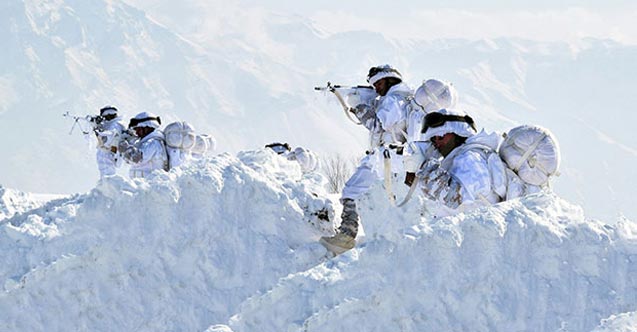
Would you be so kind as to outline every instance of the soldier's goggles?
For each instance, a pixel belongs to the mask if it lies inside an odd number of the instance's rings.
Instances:
[[[137,126],[140,123],[147,121],[153,121],[151,120],[157,121],[158,124],[162,124],[161,123],[160,117],[146,117],[148,118],[136,119],[134,118],[130,120],[128,128],[133,128]]]
[[[421,133],[425,133],[428,128],[434,128],[439,127],[443,125],[448,121],[457,122],[464,122],[468,124],[476,131],[475,122],[471,117],[467,115],[462,116],[456,115],[450,115],[444,114],[437,112],[431,112],[433,113],[428,113],[425,117]]]

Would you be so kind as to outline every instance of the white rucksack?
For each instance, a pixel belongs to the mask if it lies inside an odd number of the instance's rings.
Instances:
[[[169,170],[180,165],[189,158],[190,151],[195,145],[196,136],[193,127],[185,121],[177,121],[167,125],[164,130],[164,134],[168,159]]]
[[[540,187],[544,187],[548,186],[550,177],[557,175],[560,162],[560,151],[558,143],[553,134],[548,130],[539,126],[524,125],[513,128],[503,135],[504,139],[499,148],[499,155],[509,169],[508,175],[509,179],[509,196],[515,197],[529,191],[515,187],[522,185]]]
[[[201,158],[208,152],[214,151],[216,148],[216,140],[211,136],[207,134],[198,134],[195,138],[195,144],[191,150],[193,158]]]
[[[165,140],[168,147],[176,148],[184,150],[190,150],[195,144],[195,133],[194,129],[191,125],[184,121],[177,121],[172,123],[168,124],[164,130]]]

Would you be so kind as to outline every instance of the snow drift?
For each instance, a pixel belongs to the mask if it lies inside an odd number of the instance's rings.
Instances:
[[[585,219],[579,207],[572,205],[553,195],[537,195],[503,203],[468,214],[464,214],[433,220],[429,216],[419,220],[416,207],[412,206],[412,211],[395,211],[385,204],[379,189],[369,200],[362,217],[366,221],[368,240],[350,252],[308,270],[285,278],[263,295],[246,301],[231,322],[234,331],[332,331],[336,330],[383,331],[589,331],[610,315],[634,311],[637,306],[637,282],[635,261],[637,257],[637,224],[625,220],[612,227]]]
[[[5,220],[0,237],[0,247],[4,253],[0,267],[3,291],[0,295],[0,331],[190,331],[203,330],[214,321],[226,321],[244,299],[258,291],[268,289],[282,277],[312,267],[326,253],[317,241],[320,236],[328,234],[333,227],[311,213],[326,204],[320,175],[303,177],[297,164],[286,160],[269,151],[243,152],[240,160],[225,154],[174,172],[162,174],[151,181],[130,181],[117,176],[102,182],[91,192]]]
[[[302,175],[298,165],[263,149],[216,156],[155,177],[148,181],[115,177],[102,181],[89,193],[55,201],[2,221],[0,248],[6,253],[0,264],[0,330],[21,331],[232,331],[322,331],[345,330],[370,331],[440,331],[461,330],[484,331],[614,331],[634,327],[637,308],[637,224],[625,219],[611,226],[586,219],[581,209],[553,195],[536,195],[457,216],[433,217],[435,208],[418,196],[403,209],[390,208],[383,189],[377,186],[360,203],[365,236],[357,248],[336,258],[327,258],[317,238],[332,232],[334,225],[324,220],[323,213],[334,219],[334,212],[320,175]]]
[[[0,184],[0,220],[11,217],[16,214],[30,210],[40,206],[44,204],[48,201],[60,198],[63,195],[45,194],[37,194],[21,192],[21,191],[4,187]]]

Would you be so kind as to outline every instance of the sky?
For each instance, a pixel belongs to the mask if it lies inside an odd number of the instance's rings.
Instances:
[[[124,0],[129,3],[141,8],[162,23],[173,25],[184,34],[204,34],[208,36],[223,33],[223,26],[213,24],[209,18],[236,14],[248,7],[280,12],[284,14],[295,14],[310,18],[329,32],[360,30],[378,31],[395,38],[437,39],[442,38],[487,39],[502,37],[515,37],[539,41],[564,41],[573,43],[583,38],[611,39],[624,44],[637,45],[637,31],[634,27],[634,22],[637,17],[637,2],[631,1],[446,1],[435,2],[431,1],[320,1],[300,2],[289,0],[268,1],[266,5],[259,1],[250,0],[240,1],[213,1],[187,0],[175,11],[174,4],[166,0]],[[185,25],[180,15],[188,15],[189,19]]]

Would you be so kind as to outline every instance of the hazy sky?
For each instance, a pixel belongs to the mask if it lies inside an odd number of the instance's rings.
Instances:
[[[454,0],[441,2],[396,0],[392,1],[337,1],[333,0],[301,2],[293,0],[258,1],[254,0],[231,1],[207,0],[187,0],[176,3],[168,0],[124,0],[142,9],[161,22],[179,28],[183,34],[197,33],[218,34],[223,33],[223,25],[215,24],[218,19],[232,20],[234,16],[239,21],[244,20],[246,8],[277,12],[286,15],[298,15],[309,19],[328,32],[356,30],[379,31],[389,36],[424,39],[453,38],[481,39],[503,37],[517,37],[534,40],[575,42],[580,39],[589,37],[614,40],[626,44],[637,44],[637,1],[546,1],[482,1]]]

